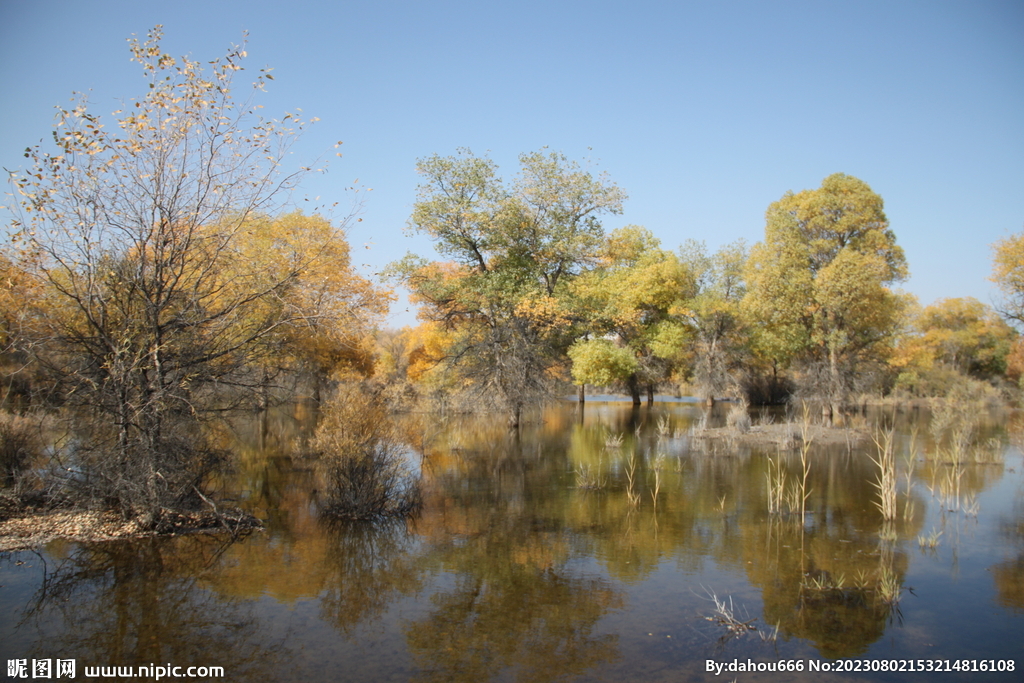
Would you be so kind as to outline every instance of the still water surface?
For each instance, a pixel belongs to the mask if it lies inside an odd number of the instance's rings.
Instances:
[[[236,455],[234,470],[221,485],[267,523],[267,530],[235,543],[211,535],[92,544],[53,542],[39,552],[10,553],[0,558],[1,659],[76,658],[80,679],[86,666],[135,665],[223,666],[229,681],[787,681],[1023,680],[1024,663],[1024,472],[1015,413],[976,415],[974,455],[960,469],[958,494],[922,411],[859,417],[861,427],[895,418],[899,517],[887,524],[874,504],[877,448],[871,441],[809,445],[806,475],[797,450],[695,438],[691,430],[706,415],[693,403],[665,401],[638,410],[623,402],[589,402],[583,412],[571,402],[550,407],[516,437],[505,432],[502,418],[409,418],[405,429],[426,483],[424,510],[413,521],[387,524],[325,524],[319,520],[313,468],[296,454],[314,416],[302,406],[222,430]],[[708,673],[705,662],[830,662],[838,658],[1015,661],[1013,673]],[[715,620],[714,595],[754,629],[734,634]],[[785,473],[782,514],[769,514],[768,480]],[[709,424],[722,424],[725,414],[714,413]]]

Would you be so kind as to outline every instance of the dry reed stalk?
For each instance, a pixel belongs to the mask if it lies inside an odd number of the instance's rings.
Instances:
[[[768,458],[768,470],[766,473],[766,478],[768,501],[768,508],[769,514],[781,515],[785,488],[785,473],[782,468],[781,453],[779,453],[776,459]]]
[[[896,492],[897,486],[897,480],[895,458],[893,443],[895,428],[891,426],[889,429],[876,432],[873,439],[878,451],[878,458],[871,457],[872,462],[880,469],[873,486],[878,490],[879,499],[875,504],[886,520],[894,520],[897,516]]]

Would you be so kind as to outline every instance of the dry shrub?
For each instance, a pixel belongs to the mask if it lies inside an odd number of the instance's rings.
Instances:
[[[0,481],[0,485],[4,488],[16,486],[22,479],[32,460],[38,454],[40,447],[39,423],[27,417],[14,415],[5,411],[0,411]]]
[[[734,403],[730,408],[727,418],[727,426],[742,434],[748,432],[751,427],[751,421],[746,404],[742,403]]]
[[[324,407],[321,422],[310,446],[318,459],[327,494],[324,511],[328,516],[351,519],[375,519],[412,515],[420,506],[420,485],[408,459],[409,449],[400,439],[383,397],[378,393],[363,391],[356,385],[343,385]]]

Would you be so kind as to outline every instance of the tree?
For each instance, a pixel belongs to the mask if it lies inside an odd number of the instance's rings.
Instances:
[[[508,412],[510,426],[518,426],[524,406],[547,393],[552,369],[560,362],[560,352],[571,342],[570,312],[563,303],[568,282],[593,263],[603,238],[599,215],[620,212],[625,193],[603,177],[596,177],[559,153],[534,153],[520,155],[521,173],[509,187],[497,177],[497,167],[492,160],[473,156],[467,149],[457,156],[420,159],[417,170],[424,178],[410,221],[410,230],[431,237],[439,254],[452,260],[435,264],[411,255],[391,269],[407,285],[421,305],[421,318],[439,323],[455,335],[445,366],[485,396],[493,397]]]
[[[902,340],[897,354],[898,365],[901,369],[900,383],[925,392],[943,394],[957,374],[988,381],[1004,376],[1008,369],[1008,361],[1018,335],[993,309],[972,297],[940,300],[922,310],[913,322],[913,333]]]
[[[742,274],[747,258],[747,248],[742,240],[725,246],[713,255],[708,254],[704,243],[688,240],[681,250],[681,261],[694,277],[696,293],[684,306],[682,313],[692,331],[694,351],[693,375],[695,383],[705,403],[712,404],[716,395],[720,395],[736,384],[730,373],[746,342],[745,328],[740,313],[740,304],[746,292]]]
[[[627,347],[617,346],[611,339],[580,339],[567,350],[572,363],[572,375],[576,383],[581,385],[608,386],[621,383],[627,383],[631,376],[635,376],[639,368],[639,363],[634,352]],[[635,402],[639,402],[638,394]]]
[[[247,223],[240,246],[245,268],[263,274],[266,284],[288,281],[277,295],[264,301],[260,315],[284,320],[285,324],[260,341],[266,352],[261,355],[261,386],[265,386],[280,374],[303,377],[312,384],[313,398],[319,401],[324,378],[348,375],[370,376],[374,371],[373,326],[382,320],[393,297],[390,291],[377,287],[357,273],[351,266],[349,246],[342,231],[321,215],[305,216],[299,210],[275,217],[254,215]]]
[[[140,64],[150,87],[144,96],[115,112],[112,130],[90,112],[84,99],[71,109],[59,109],[51,153],[38,146],[25,150],[31,168],[14,179],[21,206],[14,240],[46,293],[36,347],[68,403],[92,418],[74,464],[94,494],[150,527],[159,523],[165,509],[183,505],[197,496],[214,454],[202,446],[197,420],[209,411],[225,407],[253,385],[249,370],[268,349],[261,342],[293,325],[319,320],[322,314],[283,304],[339,237],[328,230],[285,267],[268,271],[262,266],[287,257],[277,246],[257,263],[251,257],[248,232],[255,217],[272,213],[278,193],[294,186],[304,170],[283,174],[281,161],[303,124],[293,128],[259,117],[250,103],[235,103],[231,88],[246,51],[237,46],[207,67],[187,58],[176,60],[160,50],[161,29],[157,26],[144,42],[129,40],[133,61]],[[271,75],[264,69],[254,84],[258,91]]]
[[[660,248],[660,243],[649,230],[638,226],[627,226],[610,233],[602,250],[600,264],[574,281],[572,289],[586,325],[587,338],[575,341],[573,348],[573,375],[578,382],[585,377],[609,376],[626,387],[637,406],[640,402],[640,387],[646,384],[649,400],[653,400],[654,387],[667,376],[682,346],[683,328],[672,313],[693,291],[693,280],[674,253]],[[622,362],[621,353],[612,354],[598,342],[612,339],[631,354],[634,360],[628,364]],[[588,378],[587,383],[601,384]]]
[[[897,244],[883,210],[883,201],[865,182],[842,173],[827,177],[819,189],[786,194],[767,209],[765,240],[753,247],[746,271],[748,291],[742,305],[749,320],[758,322],[755,343],[763,357],[783,364],[799,359],[804,365],[802,388],[823,401],[823,412],[830,417],[845,397],[858,364],[883,356],[883,347],[891,343],[897,327],[902,299],[888,287],[906,278],[907,268],[902,249]]]
[[[993,245],[994,255],[992,280],[996,283],[1005,298],[1000,312],[1015,324],[1024,323],[1024,233],[1019,233],[998,241]]]

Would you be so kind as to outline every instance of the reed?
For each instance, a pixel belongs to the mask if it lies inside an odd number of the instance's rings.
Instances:
[[[811,467],[809,457],[811,442],[810,437],[805,437],[803,445],[800,454],[802,475],[799,483],[800,497],[800,505],[801,523],[806,516],[806,503],[811,492],[807,485],[809,473]]]
[[[927,536],[921,535],[918,536],[918,544],[921,549],[933,549],[937,548],[940,542],[940,538],[944,532],[940,530],[933,529]]]
[[[576,487],[585,490],[599,490],[605,487],[605,479],[599,475],[597,468],[586,464],[580,464],[575,468],[576,482]]]
[[[714,602],[715,606],[714,616],[710,617],[705,617],[706,620],[718,623],[724,627],[730,635],[741,635],[749,631],[755,631],[757,630],[753,623],[757,618],[752,618],[745,621],[742,621],[736,616],[732,598],[723,599],[719,599],[714,592],[708,591],[709,598]]]
[[[887,567],[883,567],[880,573],[876,589],[876,594],[879,600],[884,604],[890,607],[896,607],[901,600],[902,586],[899,577],[895,572]]]
[[[782,513],[782,506],[784,498],[786,474],[782,467],[782,458],[780,452],[775,459],[768,457],[768,469],[766,473],[766,477],[768,504],[768,510],[769,514],[778,515]]]
[[[893,443],[895,428],[891,427],[888,429],[876,431],[873,438],[879,456],[871,458],[879,470],[873,485],[878,490],[878,499],[875,504],[885,520],[894,520],[897,516],[897,502],[896,498],[897,484],[896,466]]]
[[[635,473],[636,463],[635,454],[631,453],[629,463],[626,471],[627,481],[627,499],[631,507],[638,507],[640,503],[640,495],[635,488]]]
[[[654,485],[651,490],[652,501],[655,508],[657,507],[658,498],[661,486],[661,471],[665,460],[665,456],[663,453],[659,453],[656,457],[653,464]]]

